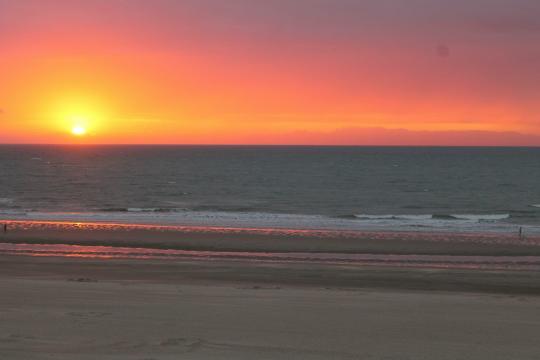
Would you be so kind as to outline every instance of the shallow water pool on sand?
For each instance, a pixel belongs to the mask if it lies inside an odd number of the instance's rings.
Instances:
[[[147,260],[152,259],[175,260],[213,260],[267,262],[286,262],[335,264],[365,266],[382,266],[430,268],[473,269],[498,270],[540,270],[540,256],[458,256],[412,255],[370,254],[311,253],[304,253],[298,252],[290,253],[245,252],[211,251],[198,251],[163,249],[134,248],[99,246],[89,246],[54,244],[18,244],[0,243],[0,254],[13,255],[69,257],[103,259],[134,259]]]

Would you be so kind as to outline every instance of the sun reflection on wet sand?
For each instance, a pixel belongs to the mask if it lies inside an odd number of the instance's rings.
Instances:
[[[408,267],[423,268],[509,270],[540,270],[540,256],[456,256],[434,255],[400,255],[378,254],[297,253],[230,252],[226,251],[204,251],[172,250],[95,246],[27,244],[16,244],[0,243],[0,254],[47,257],[71,257],[91,259],[99,259],[180,260],[244,261],[281,263],[285,262],[330,264],[343,265]]]
[[[524,240],[505,234],[400,232],[278,229],[210,227],[88,222],[46,221],[3,221],[8,227],[8,232],[0,237],[0,254],[11,255],[72,257],[102,259],[226,260],[233,261],[315,263],[333,264],[436,268],[525,270],[540,270],[540,258],[536,249],[540,244],[540,238],[529,237]],[[354,245],[367,241],[374,243],[379,247],[355,249]],[[500,245],[505,249],[519,249],[516,253],[498,252],[491,251]],[[481,252],[471,252],[470,248],[481,245]],[[423,246],[413,247],[420,242],[431,244],[431,248]],[[454,252],[458,245],[464,248],[464,252]],[[434,252],[430,252],[434,245],[438,248]],[[274,246],[277,242],[281,242],[279,246]]]
[[[504,233],[462,233],[440,232],[428,232],[364,231],[334,230],[300,229],[262,228],[246,228],[202,226],[163,225],[96,222],[43,221],[6,220],[0,221],[8,225],[10,231],[38,231],[42,230],[67,231],[79,230],[89,232],[107,231],[116,232],[127,232],[139,230],[151,232],[195,234],[252,235],[286,238],[351,239],[374,240],[400,240],[404,241],[415,240],[437,242],[455,242],[481,244],[540,245],[540,236],[528,236],[520,240],[516,235]]]

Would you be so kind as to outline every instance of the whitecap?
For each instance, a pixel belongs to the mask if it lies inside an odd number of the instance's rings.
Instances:
[[[361,220],[391,220],[414,221],[452,221],[459,220],[463,221],[480,222],[496,221],[510,218],[510,214],[429,214],[415,215],[399,214],[401,215],[391,214],[374,215],[368,214],[356,214],[354,217]]]

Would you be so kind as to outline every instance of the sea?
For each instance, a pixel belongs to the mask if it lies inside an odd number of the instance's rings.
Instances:
[[[158,146],[0,145],[0,219],[17,220],[83,221],[119,223],[264,228],[405,231],[496,232],[509,233],[519,231],[540,234],[540,148],[402,147],[238,146]]]

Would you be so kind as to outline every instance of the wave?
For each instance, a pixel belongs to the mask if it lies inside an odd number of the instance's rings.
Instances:
[[[107,212],[118,212],[122,213],[122,212],[145,213],[165,213],[174,212],[185,211],[188,209],[172,208],[135,208],[137,207],[129,208],[118,208],[112,207],[114,208],[106,208],[98,209],[98,211]]]
[[[247,212],[254,212],[259,209],[255,207],[246,205],[247,206],[238,205],[240,206],[224,206],[204,205],[198,205],[189,210],[204,212],[205,211],[228,212],[238,212],[242,213]]]
[[[56,221],[102,223],[153,225],[166,226],[197,226],[245,228],[319,230],[358,231],[372,230],[397,231],[442,231],[465,232],[492,232],[515,233],[517,225],[511,221],[503,221],[510,218],[510,214],[440,214],[418,215],[411,214],[387,215],[376,215],[372,214],[341,216],[271,213],[262,212],[196,211],[173,208],[111,208],[105,211],[83,212],[46,212],[34,210],[16,212],[12,210],[8,212],[0,210],[0,220],[41,221]],[[540,233],[540,226],[532,225],[522,225],[527,227],[527,233]]]
[[[502,220],[508,219],[512,216],[509,214],[484,214],[480,215],[470,214],[467,214],[463,215],[451,215],[457,218],[459,220],[471,220],[481,222],[497,221]]]
[[[540,208],[540,204],[533,204],[529,206],[532,206],[530,207]]]
[[[13,203],[14,201],[14,199],[10,198],[0,198],[0,205],[8,205]]]
[[[7,216],[23,216],[27,215],[27,212],[23,210],[11,209],[1,209],[0,211],[0,215]]]
[[[147,207],[149,208],[141,207],[112,207],[100,208],[96,211],[105,212],[114,212],[123,213],[127,212],[134,213],[171,213],[192,211],[195,212],[237,212],[239,213],[256,212],[257,209],[255,207],[247,206],[223,206],[203,205],[199,205],[188,208],[186,207]]]
[[[351,216],[356,219],[365,220],[427,220],[432,219],[432,215],[404,215],[406,214],[400,215],[379,215],[359,214],[355,214]]]
[[[513,212],[493,214],[448,214],[444,213],[424,214],[348,214],[336,216],[320,215],[274,213],[254,211],[254,207],[244,206],[207,206],[203,205],[191,208],[173,207],[111,207],[99,208],[89,212],[55,212],[14,208],[9,205],[0,211],[0,215],[32,216],[38,214],[39,218],[49,216],[65,218],[78,217],[116,218],[128,220],[131,216],[139,220],[146,216],[153,221],[163,220],[169,222],[178,220],[205,219],[221,219],[255,223],[271,221],[274,226],[278,222],[288,223],[296,221],[309,224],[339,221],[351,223],[359,219],[364,225],[402,225],[406,226],[421,225],[431,226],[435,225],[467,223],[495,223],[512,218],[522,218],[526,215],[531,218],[536,212],[531,210],[532,214],[522,214]],[[4,204],[10,205],[13,200],[8,198],[0,198],[0,210]],[[339,224],[340,227],[345,224]]]
[[[353,214],[348,214],[346,215],[340,215],[336,216],[336,218],[341,219],[348,219],[352,220],[353,219],[357,219],[357,216]]]
[[[0,213],[7,214],[14,212],[17,213],[23,212],[23,209],[17,204],[16,203],[14,199],[5,197],[3,198],[0,197]]]
[[[431,220],[450,221],[458,221],[481,222],[493,222],[508,219],[512,216],[509,214],[436,214],[414,215],[401,214],[399,215],[380,215],[358,214],[354,214],[353,218],[361,220],[390,220],[413,221],[427,221]]]
[[[432,217],[432,219],[447,220],[459,220],[459,218],[454,215],[444,214],[433,214]]]

